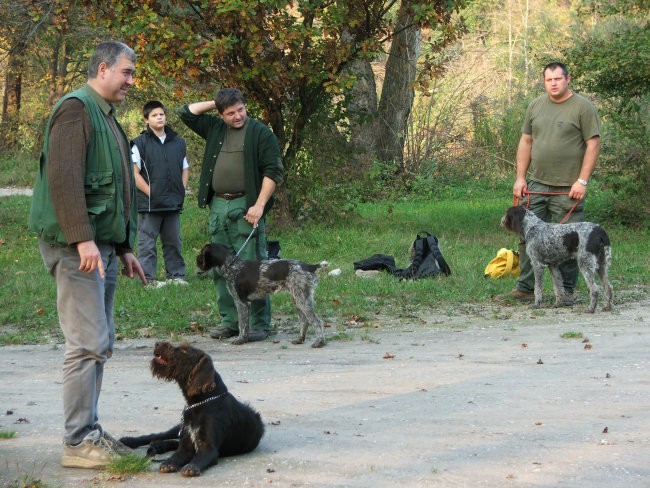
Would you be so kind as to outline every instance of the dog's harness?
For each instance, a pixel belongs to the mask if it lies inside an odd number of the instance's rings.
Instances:
[[[570,192],[540,192],[524,190],[522,194],[528,196],[525,205],[526,209],[530,207],[531,198],[530,195],[534,194],[538,195],[555,196],[561,195],[564,196],[568,196]],[[576,202],[559,224],[565,223],[568,218],[578,205],[581,200],[576,200]],[[513,205],[518,205],[520,200],[516,197],[513,197]]]
[[[186,411],[192,410],[196,407],[200,406],[224,396],[228,392],[225,392],[216,396],[210,397],[200,402],[184,407],[181,413],[180,427],[179,432],[179,438],[181,434],[184,426],[185,419],[185,415]]]

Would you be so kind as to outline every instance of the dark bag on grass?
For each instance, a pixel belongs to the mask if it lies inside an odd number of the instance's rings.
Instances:
[[[420,231],[417,236],[412,246],[412,260],[411,264],[408,268],[401,270],[396,270],[395,274],[405,279],[418,279],[431,276],[435,276],[440,274],[451,275],[451,270],[443,256],[438,243],[438,238],[425,231]]]
[[[394,257],[387,255],[375,254],[368,258],[354,263],[354,270],[384,270],[403,279],[418,279],[431,276],[444,275],[450,275],[451,271],[440,250],[437,237],[436,237],[425,231],[421,231],[417,235],[412,247],[412,261],[410,267],[403,269],[396,269]]]

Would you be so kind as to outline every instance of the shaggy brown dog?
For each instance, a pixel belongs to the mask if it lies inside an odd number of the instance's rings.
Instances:
[[[248,453],[256,448],[264,433],[264,426],[259,414],[249,406],[240,402],[230,393],[214,367],[210,356],[198,349],[184,343],[176,347],[166,341],[155,344],[151,368],[153,376],[168,381],[176,381],[181,389],[187,403],[181,414],[181,423],[165,432],[137,437],[124,437],[119,440],[130,448],[151,444],[147,454],[152,455],[176,449],[173,455],[161,464],[160,471],[166,473],[180,471],[183,476],[199,476],[202,470],[218,462],[219,457]]]

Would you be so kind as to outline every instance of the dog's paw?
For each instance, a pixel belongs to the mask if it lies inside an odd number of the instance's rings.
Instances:
[[[322,348],[326,343],[324,339],[325,338],[319,338],[310,346],[313,348]]]
[[[238,336],[238,337],[234,339],[231,343],[234,345],[241,345],[246,343],[249,342],[248,337],[246,336]]]
[[[199,468],[195,465],[191,463],[190,463],[186,465],[179,471],[181,475],[189,477],[193,477],[200,476],[201,472]]]
[[[120,437],[119,442],[130,448],[135,448],[139,447],[139,443],[135,442],[135,438],[131,437]]]
[[[178,467],[175,463],[166,461],[161,464],[159,469],[161,473],[171,473],[176,472],[178,471]]]

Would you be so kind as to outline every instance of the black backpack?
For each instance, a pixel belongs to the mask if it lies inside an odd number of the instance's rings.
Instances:
[[[412,247],[412,261],[410,267],[403,269],[396,269],[394,257],[386,255],[375,254],[368,258],[354,263],[354,270],[384,270],[403,279],[416,279],[443,274],[447,276],[451,274],[451,270],[443,257],[439,247],[438,238],[425,231],[421,231],[417,235]]]
[[[405,279],[416,279],[443,274],[448,276],[451,275],[451,270],[443,256],[438,243],[438,238],[425,231],[420,231],[412,245],[412,260],[411,264],[407,269],[397,270],[393,273]]]

